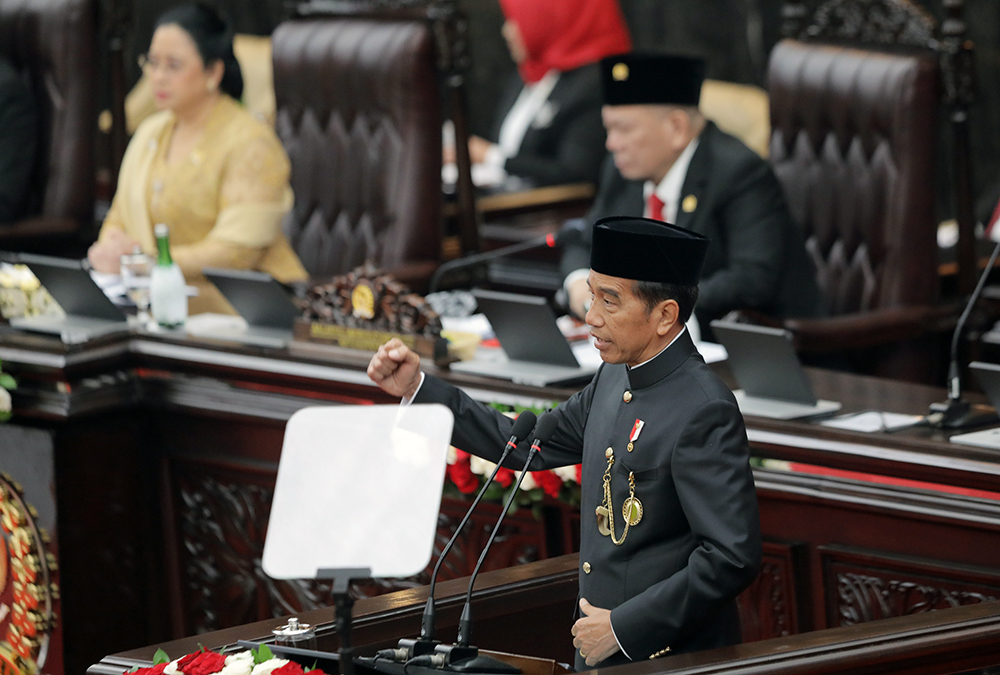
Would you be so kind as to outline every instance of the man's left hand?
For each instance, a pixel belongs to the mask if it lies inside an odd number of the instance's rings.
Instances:
[[[573,646],[579,649],[588,666],[593,666],[619,651],[619,647],[612,629],[609,610],[592,606],[585,598],[580,598],[580,607],[583,617],[577,620],[574,624],[571,631],[574,637]]]

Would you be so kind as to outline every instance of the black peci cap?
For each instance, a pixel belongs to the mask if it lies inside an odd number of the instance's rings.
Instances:
[[[604,103],[608,105],[624,105],[649,104],[695,106],[699,104],[701,88],[705,75],[706,64],[703,58],[669,54],[635,52],[602,59],[601,66]]]
[[[619,216],[599,219],[594,225],[591,255],[591,268],[596,272],[615,277],[668,284],[695,285],[699,282],[710,239],[692,231],[653,219]]]

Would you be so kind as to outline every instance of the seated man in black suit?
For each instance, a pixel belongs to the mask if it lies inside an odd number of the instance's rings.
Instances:
[[[16,221],[23,213],[29,181],[33,170],[36,147],[36,110],[32,93],[10,62],[0,56],[0,224]]]
[[[610,156],[604,166],[599,192],[586,222],[610,215],[648,216],[705,234],[711,241],[699,285],[700,293],[696,314],[704,332],[708,322],[736,309],[754,309],[775,318],[820,316],[823,311],[814,269],[800,233],[789,212],[779,183],[767,163],[737,139],[721,131],[697,111],[706,63],[701,59],[664,54],[631,54],[602,60],[603,116]],[[571,312],[582,318],[591,295],[585,284],[591,238],[589,228],[580,241],[565,248],[562,265]]]

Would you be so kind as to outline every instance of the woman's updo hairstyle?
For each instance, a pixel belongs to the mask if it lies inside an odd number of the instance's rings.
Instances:
[[[187,32],[194,42],[206,68],[210,66],[216,61],[223,61],[224,72],[219,89],[238,101],[243,95],[243,80],[241,70],[233,50],[233,32],[229,24],[213,8],[201,2],[191,2],[171,8],[158,18],[154,29],[164,25],[175,24]]]

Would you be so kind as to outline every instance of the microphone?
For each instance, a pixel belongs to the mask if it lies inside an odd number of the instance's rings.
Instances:
[[[408,662],[417,657],[430,654],[440,642],[433,639],[435,619],[435,608],[434,595],[436,580],[442,563],[452,548],[455,542],[499,470],[500,466],[512,450],[531,433],[536,421],[536,414],[528,409],[519,414],[512,427],[511,434],[493,471],[482,487],[462,520],[440,554],[433,570],[429,586],[429,592],[422,617],[420,635],[418,639],[400,639],[396,649],[381,650],[376,657],[390,659],[396,662]]]
[[[474,584],[479,571],[498,532],[525,475],[535,455],[552,436],[557,426],[557,418],[551,413],[545,413],[539,419],[533,435],[534,439],[531,444],[524,466],[505,503],[497,521],[471,575],[464,606],[460,616],[457,643],[449,646],[440,645],[435,648],[436,654],[445,655],[444,664],[445,669],[457,672],[494,673],[521,672],[508,665],[486,656],[479,656],[478,648],[469,646],[471,634],[471,601]]]
[[[1000,250],[1000,241],[998,241],[984,270],[980,277],[976,286],[959,319],[952,337],[948,375],[948,401],[931,405],[927,420],[933,426],[945,429],[958,429],[980,425],[996,420],[997,413],[974,408],[968,401],[962,399],[961,377],[958,356],[960,337],[967,321],[984,288],[988,275],[992,271]]]
[[[430,279],[428,287],[428,293],[432,293],[437,290],[441,280],[444,276],[456,270],[475,266],[492,260],[528,250],[545,246],[551,248],[561,247],[570,242],[580,238],[585,227],[584,219],[570,219],[556,232],[490,251],[449,261],[439,266]]]

